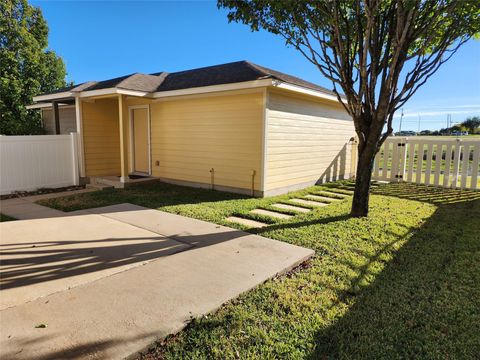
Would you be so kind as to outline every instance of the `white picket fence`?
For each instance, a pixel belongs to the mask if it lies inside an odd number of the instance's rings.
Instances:
[[[16,191],[22,191],[35,190],[39,188],[51,188],[75,185],[79,183],[77,139],[77,133],[66,135],[5,136],[0,136],[0,194],[7,194]]]
[[[480,139],[474,139],[424,138],[420,137],[416,138],[391,137],[387,139],[376,156],[372,176],[373,180],[394,181],[404,181],[450,188],[475,189],[480,189],[479,159],[480,155]]]

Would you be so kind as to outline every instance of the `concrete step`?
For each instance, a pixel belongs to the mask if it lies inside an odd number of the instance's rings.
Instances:
[[[115,187],[110,185],[104,184],[100,184],[96,183],[98,184],[86,184],[86,188],[93,189],[101,190],[112,189]]]
[[[289,200],[291,202],[297,203],[303,205],[313,206],[318,207],[322,206],[326,206],[329,204],[319,202],[317,201],[302,199],[298,198],[294,198]]]
[[[314,194],[310,194],[305,196],[307,198],[323,202],[334,202],[342,200],[338,198],[337,198],[322,196]]]
[[[285,204],[281,203],[275,203],[270,206],[275,207],[276,207],[280,209],[289,210],[303,213],[307,213],[311,211],[310,209],[305,208],[292,205]]]
[[[270,225],[259,221],[244,218],[235,216],[231,216],[226,218],[227,221],[244,225],[253,228],[260,228],[265,227]]]
[[[115,176],[107,176],[103,177],[94,177],[90,178],[90,184],[100,184],[105,185],[112,186],[119,189],[129,187],[133,185],[140,184],[147,184],[160,181],[159,179],[154,177],[149,177],[137,178],[133,179],[129,178],[126,182],[121,182],[119,177]]]
[[[269,210],[261,209],[253,209],[255,210],[251,210],[250,213],[261,215],[268,216],[280,219],[288,219],[292,217],[292,215],[285,214]]]
[[[90,185],[101,185],[110,186],[116,188],[123,188],[123,184],[121,183],[119,178],[112,176],[110,177],[92,177],[90,180]]]

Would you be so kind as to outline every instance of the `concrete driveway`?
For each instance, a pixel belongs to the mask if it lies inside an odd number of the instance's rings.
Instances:
[[[86,358],[92,359],[123,358],[142,350],[154,341],[181,330],[191,319],[213,311],[227,301],[280,273],[287,271],[313,255],[313,251],[218,225],[128,204],[122,204],[103,208],[66,214],[57,217],[0,223],[1,267],[0,358],[15,359]]]

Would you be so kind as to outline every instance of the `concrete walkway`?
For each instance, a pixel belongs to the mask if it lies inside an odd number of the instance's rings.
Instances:
[[[80,190],[69,191],[52,193],[9,199],[0,201],[0,213],[4,214],[19,220],[48,218],[61,216],[65,216],[64,212],[46,207],[35,203],[37,201],[44,199],[54,198],[83,193],[88,192],[97,191],[97,189],[84,189]]]
[[[0,223],[1,244],[2,300],[0,346],[0,358],[14,359],[120,359],[144,349],[156,340],[181,330],[191,319],[214,311],[224,303],[278,274],[287,271],[313,255],[311,250],[214,224],[128,204],[113,206],[40,219]]]

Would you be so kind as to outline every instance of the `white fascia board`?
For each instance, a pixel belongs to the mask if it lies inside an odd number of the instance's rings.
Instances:
[[[337,102],[339,102],[337,96],[330,94],[323,93],[323,92],[299,86],[281,82],[275,82],[274,87],[286,90],[304,94],[317,97],[320,98]],[[346,104],[346,99],[342,98],[345,102]]]
[[[33,101],[36,102],[52,100],[65,98],[72,97],[74,96],[72,92],[68,91],[66,92],[62,92],[58,93],[41,95],[33,97]]]
[[[151,93],[147,92],[123,89],[115,88],[106,88],[108,89],[103,89],[79,92],[79,96],[82,98],[87,97],[92,97],[96,96],[121,94],[126,95],[141,97],[151,97]]]
[[[151,93],[147,92],[131,90],[115,88],[108,88],[106,89],[102,89],[96,90],[75,92],[73,91],[63,92],[59,93],[42,95],[33,97],[33,101],[36,102],[52,100],[65,98],[79,96],[82,98],[87,97],[92,97],[94,96],[122,94],[140,97],[151,97]]]
[[[39,109],[52,108],[52,103],[38,103],[36,104],[27,105],[26,108],[27,109]],[[74,105],[71,105],[60,103],[57,105],[61,108],[72,107],[74,107]]]
[[[215,92],[219,92],[233,90],[247,89],[251,88],[271,86],[273,81],[270,79],[261,79],[263,80],[258,80],[235,83],[218,85],[207,86],[185,89],[157,92],[153,93],[153,98],[158,98],[188,95],[207,93]]]
[[[52,107],[52,103],[36,103],[38,104],[34,104],[28,105],[27,104],[26,109],[39,109],[50,108]]]

